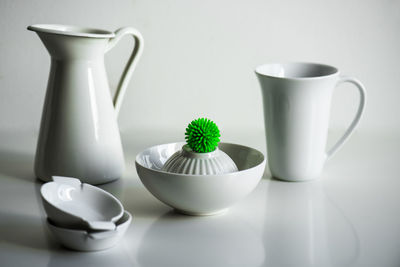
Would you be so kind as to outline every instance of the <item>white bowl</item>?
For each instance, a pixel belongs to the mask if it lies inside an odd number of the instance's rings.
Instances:
[[[180,212],[189,215],[211,215],[223,212],[232,205],[250,193],[257,185],[262,177],[265,167],[265,158],[263,154],[255,149],[240,145],[225,143],[220,143],[218,147],[232,158],[239,170],[240,171],[216,175],[194,175],[173,173],[162,171],[163,166],[170,156],[180,149],[184,143],[180,142],[155,146],[147,149],[136,156],[136,170],[141,180],[145,186],[156,198]]]
[[[49,218],[55,223],[60,226],[68,228],[90,229],[97,230],[111,230],[116,228],[115,222],[122,217],[124,210],[119,200],[109,193],[97,187],[85,183],[81,183],[79,179],[73,178],[53,176],[53,182],[44,183],[41,188],[41,195],[44,208]]]
[[[132,218],[131,214],[129,212],[125,211],[123,215],[116,223],[116,227],[114,230],[104,231],[91,231],[72,229],[57,226],[56,224],[49,219],[47,219],[47,224],[50,230],[57,240],[66,247],[70,249],[81,251],[92,251],[103,250],[111,247],[117,244],[117,243],[123,236],[127,230],[131,222]]]

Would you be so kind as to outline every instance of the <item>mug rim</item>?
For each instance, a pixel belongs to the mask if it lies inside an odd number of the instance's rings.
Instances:
[[[309,80],[322,79],[333,76],[339,74],[339,69],[331,65],[321,63],[309,62],[276,62],[274,63],[268,63],[259,65],[255,69],[255,74],[266,77],[284,80]],[[304,76],[280,76],[268,73],[262,69],[267,67],[280,66],[296,66],[301,67],[306,67],[304,66],[312,67],[316,67],[322,69],[328,70],[327,74],[316,75]]]

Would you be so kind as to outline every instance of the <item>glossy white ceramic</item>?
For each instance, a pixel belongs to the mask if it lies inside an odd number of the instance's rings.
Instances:
[[[97,187],[85,183],[81,183],[78,179],[66,177],[53,177],[54,181],[46,183],[42,186],[40,191],[44,208],[49,218],[56,224],[62,227],[71,228],[102,230],[112,230],[116,228],[115,223],[123,214],[123,207],[119,200],[109,193]]]
[[[177,151],[171,156],[163,166],[162,170],[168,172],[185,174],[204,175],[211,175],[227,173],[238,171],[236,164],[233,161],[226,153],[217,148],[213,151],[208,153],[196,153],[192,151],[188,145],[184,145],[181,150]]]
[[[236,202],[252,192],[259,182],[263,174],[265,166],[265,158],[263,154],[255,149],[244,146],[234,144],[224,143],[219,143],[219,149],[225,152],[235,163],[239,171],[229,173],[214,175],[195,175],[171,173],[162,171],[162,167],[171,155],[180,150],[184,143],[172,143],[152,147],[145,150],[137,155],[136,160],[136,170],[141,180],[145,186],[156,198],[180,212],[185,214],[194,215],[210,215],[223,212]]]
[[[268,64],[257,67],[256,71],[262,90],[267,141],[268,161],[272,174],[276,178],[288,181],[301,181],[314,179],[319,177],[325,163],[345,142],[358,124],[364,109],[366,95],[364,87],[359,81],[353,78],[340,75],[337,68],[326,65],[311,63],[288,63],[286,64]],[[326,151],[326,147],[331,99],[335,87],[344,82],[352,83],[358,88],[360,95],[360,101],[356,115],[348,129],[332,148]]]
[[[131,214],[129,212],[125,211],[123,215],[116,223],[116,227],[114,230],[104,231],[90,231],[74,229],[65,228],[57,226],[56,224],[49,219],[47,219],[47,224],[50,230],[55,237],[61,244],[70,249],[81,251],[95,251],[107,249],[112,247],[117,244],[119,240],[123,237],[129,226],[131,222],[132,218]]]
[[[40,199],[40,184],[32,182],[32,149],[35,139],[30,132],[0,132],[0,147],[3,152],[0,156],[0,243],[0,266],[57,267],[129,267],[169,266],[212,267],[265,267],[269,266],[322,267],[399,267],[400,218],[399,213],[400,193],[399,165],[400,151],[400,134],[387,129],[383,132],[368,132],[360,128],[335,158],[326,164],[321,179],[304,183],[288,183],[270,179],[269,171],[265,170],[264,176],[253,192],[230,208],[229,212],[221,216],[201,217],[189,217],[178,214],[155,198],[146,190],[135,171],[135,164],[128,164],[123,178],[106,185],[107,190],[123,189],[124,208],[134,216],[131,225],[116,247],[100,253],[74,253],[56,246],[49,238]],[[130,145],[125,148],[126,158],[135,158],[143,144],[154,144],[161,139],[170,140],[176,137],[176,130],[159,133],[156,129],[140,136],[135,129],[121,134]],[[261,151],[265,148],[265,134],[261,131],[241,132],[238,128],[234,138],[241,144],[247,144]],[[328,137],[340,136],[340,132],[332,129]]]
[[[76,177],[87,183],[94,184],[99,184],[111,181],[120,177],[124,169],[124,160],[119,131],[116,119],[129,81],[143,49],[143,38],[138,31],[130,27],[122,28],[114,32],[96,29],[62,25],[41,24],[29,26],[28,29],[36,32],[44,44],[51,56],[51,66],[46,96],[44,104],[35,162],[35,175],[43,181],[49,181],[53,175]],[[135,46],[122,75],[114,97],[114,104],[111,98],[109,85],[104,64],[104,54],[114,47],[124,35],[132,35],[135,40]]]

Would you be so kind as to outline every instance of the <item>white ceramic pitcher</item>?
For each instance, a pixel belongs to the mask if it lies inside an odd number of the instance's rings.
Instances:
[[[122,175],[124,168],[124,158],[117,121],[117,116],[129,81],[143,49],[143,38],[138,31],[130,27],[122,28],[114,32],[96,29],[62,25],[41,24],[29,26],[28,29],[36,32],[44,44],[51,56],[51,67],[43,110],[35,161],[35,175],[42,180],[48,181],[55,175],[79,178],[83,182],[94,184],[101,184],[117,179]],[[135,42],[133,51],[123,72],[113,100],[111,96],[104,63],[104,55],[117,44],[120,39],[126,35],[134,36]]]

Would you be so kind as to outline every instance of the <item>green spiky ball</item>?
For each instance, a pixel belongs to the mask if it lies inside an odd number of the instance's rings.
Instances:
[[[194,152],[201,153],[206,153],[214,151],[218,145],[220,141],[219,136],[220,138],[220,133],[218,128],[216,124],[212,121],[206,118],[201,118],[194,120],[190,123],[186,129],[185,138],[188,145]]]

